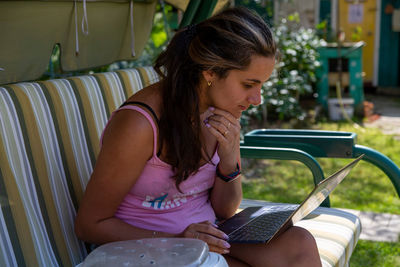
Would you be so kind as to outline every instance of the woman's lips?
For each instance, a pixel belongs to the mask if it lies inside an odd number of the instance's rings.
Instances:
[[[239,105],[239,108],[243,111],[247,110],[247,107],[242,105]]]

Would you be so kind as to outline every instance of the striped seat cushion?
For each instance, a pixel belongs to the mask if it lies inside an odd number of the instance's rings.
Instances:
[[[111,112],[119,106],[126,98],[142,88],[158,80],[158,76],[152,68],[140,68],[129,70],[123,70],[114,72],[40,82],[21,83],[0,87],[0,205],[0,266],[74,266],[83,260],[87,253],[84,244],[75,237],[73,228],[75,215],[99,151],[99,138]]]
[[[337,267],[348,266],[351,254],[355,248],[361,232],[361,223],[359,218],[355,215],[342,210],[330,208],[319,207],[314,211],[296,224],[294,225],[302,227],[310,231],[316,240],[323,267]],[[242,209],[251,206],[270,205],[272,202],[244,199],[239,207]]]
[[[318,207],[314,212],[295,225],[303,227],[310,231],[316,240],[322,263],[323,266],[348,266],[352,253],[355,248],[361,232],[361,223],[359,218],[355,215],[345,211],[331,208]]]

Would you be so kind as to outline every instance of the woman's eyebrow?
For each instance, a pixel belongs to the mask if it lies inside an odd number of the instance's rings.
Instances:
[[[261,83],[261,81],[257,79],[249,79],[251,78],[247,79],[246,80],[256,83]]]

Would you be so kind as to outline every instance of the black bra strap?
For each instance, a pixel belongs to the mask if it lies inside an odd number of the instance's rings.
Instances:
[[[155,118],[157,125],[159,124],[159,120],[156,114],[152,108],[148,105],[142,102],[135,101],[132,101],[128,102],[124,102],[120,107],[120,108],[127,105],[132,104],[139,105],[146,108],[149,112],[150,111],[154,118]]]
[[[120,107],[120,108],[124,106],[132,104],[137,105],[139,105],[145,108],[149,111],[150,111],[156,121],[157,125],[159,125],[159,120],[156,114],[152,108],[148,105],[142,102],[134,101],[130,101],[128,102],[124,102]],[[158,158],[161,154],[162,145],[162,141],[161,141],[160,145],[160,149],[157,153]]]

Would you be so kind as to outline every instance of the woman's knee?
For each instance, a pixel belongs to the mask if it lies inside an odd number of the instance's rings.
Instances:
[[[231,256],[241,260],[252,266],[319,266],[321,265],[319,254],[314,237],[306,229],[298,227],[292,227],[266,245],[262,244],[234,244],[231,248]]]
[[[314,237],[310,232],[303,228],[294,226],[288,230],[287,234],[289,239],[288,250],[289,254],[292,259],[292,262],[300,263],[306,261],[319,262],[319,255],[317,245]]]
[[[294,226],[289,229],[288,230],[288,234],[290,235],[290,239],[297,244],[307,245],[316,246],[315,238],[313,236],[309,231],[301,227]]]

